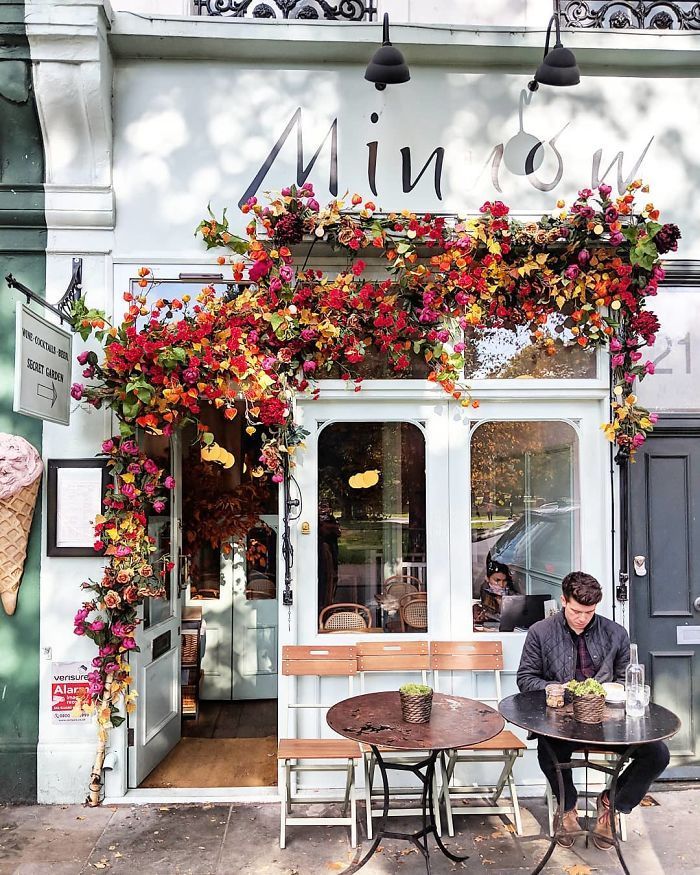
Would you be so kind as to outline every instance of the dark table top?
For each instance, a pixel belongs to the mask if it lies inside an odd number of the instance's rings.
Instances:
[[[671,711],[653,703],[648,706],[643,717],[627,718],[624,707],[605,707],[604,721],[599,724],[587,724],[574,720],[571,703],[563,708],[547,708],[544,690],[517,694],[506,698],[499,703],[499,711],[506,720],[537,735],[588,744],[607,745],[624,745],[648,743],[669,738],[677,733],[681,725],[679,718]]]
[[[434,693],[430,721],[422,724],[414,724],[403,721],[398,691],[363,694],[344,700],[331,707],[327,714],[328,725],[340,735],[360,742],[393,748],[399,750],[446,750],[489,740],[504,729],[504,720],[496,710],[478,701],[456,696]]]

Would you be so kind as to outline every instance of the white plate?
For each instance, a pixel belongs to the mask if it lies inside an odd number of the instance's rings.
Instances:
[[[625,687],[621,684],[615,683],[604,683],[603,686],[606,692],[606,703],[613,705],[621,705],[625,703],[626,699]]]

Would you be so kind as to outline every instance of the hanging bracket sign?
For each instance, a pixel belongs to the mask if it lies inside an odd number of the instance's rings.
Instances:
[[[45,320],[34,312],[25,304],[17,301],[16,314],[15,385],[13,410],[26,415],[69,426],[70,414],[70,394],[72,363],[72,335]]]

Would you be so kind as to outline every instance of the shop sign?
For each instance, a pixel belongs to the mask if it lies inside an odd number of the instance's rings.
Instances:
[[[25,304],[17,302],[16,316],[15,373],[14,411],[30,416],[64,425],[69,425],[72,357],[72,334],[54,325],[35,313]]]
[[[51,710],[53,723],[84,723],[90,719],[90,715],[84,714],[75,718],[71,713],[79,694],[87,694],[89,685],[88,676],[89,669],[85,664],[77,662],[56,662],[52,664],[51,677]]]

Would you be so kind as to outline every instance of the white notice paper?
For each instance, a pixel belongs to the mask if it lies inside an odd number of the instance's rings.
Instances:
[[[57,468],[56,547],[90,547],[94,542],[94,520],[101,511],[102,503],[102,468]]]

